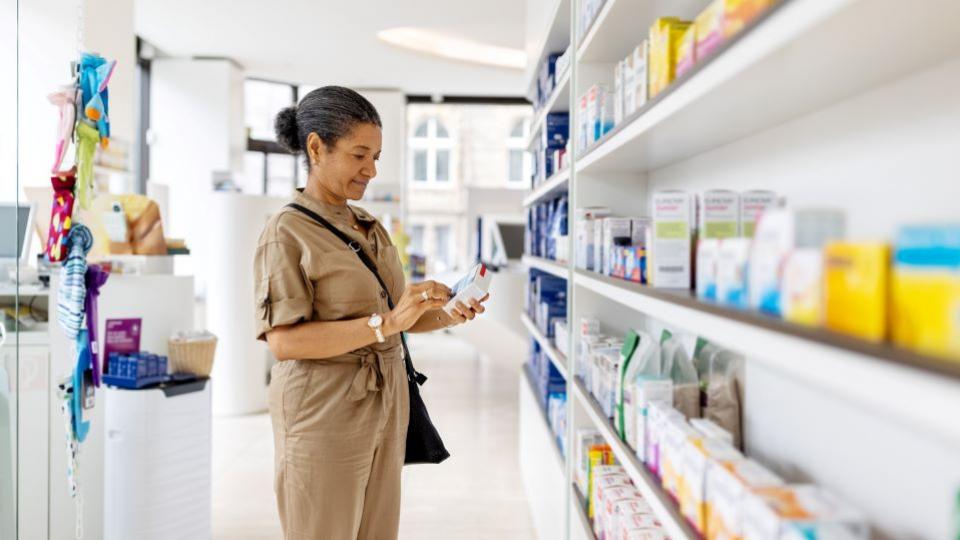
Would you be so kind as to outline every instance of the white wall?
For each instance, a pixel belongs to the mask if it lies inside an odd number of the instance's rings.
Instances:
[[[196,274],[198,290],[203,291],[203,278],[194,270],[204,265],[207,220],[206,201],[212,190],[212,172],[217,171],[241,171],[244,142],[242,98],[242,73],[236,65],[227,60],[155,59],[152,66],[150,181],[169,186],[169,221],[163,225],[167,237],[185,238],[194,254],[188,258],[178,258],[177,273]]]
[[[649,192],[668,188],[700,191],[711,188],[775,190],[799,206],[835,206],[846,210],[850,239],[890,239],[900,223],[957,220],[960,160],[960,60],[953,60],[802,118],[649,174]],[[846,398],[797,381],[758,362],[746,362],[746,444],[749,451],[792,479],[811,480],[833,489],[862,508],[883,533],[896,537],[947,538],[952,530],[957,491],[960,487],[960,448],[950,448],[934,434],[884,417]],[[903,394],[890,396],[890,400],[910,400],[910,388],[903,388]]]
[[[117,61],[117,67],[111,79],[109,90],[111,129],[111,138],[132,145],[134,140],[136,119],[135,108],[137,102],[135,90],[136,56],[136,38],[134,30],[134,0],[83,0],[84,13],[84,40],[87,50],[99,53],[108,59]]]

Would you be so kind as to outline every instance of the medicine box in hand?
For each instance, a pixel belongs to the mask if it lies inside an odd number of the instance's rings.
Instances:
[[[457,302],[461,302],[469,307],[471,299],[479,301],[488,291],[491,279],[491,274],[481,262],[473,267],[469,273],[456,283],[452,289],[453,296],[443,308],[448,315],[453,316],[453,310],[455,309]]]

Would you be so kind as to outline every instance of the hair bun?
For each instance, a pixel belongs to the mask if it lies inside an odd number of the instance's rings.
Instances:
[[[302,150],[296,116],[297,110],[295,106],[282,109],[277,115],[274,126],[276,136],[279,143],[290,151],[295,153]]]

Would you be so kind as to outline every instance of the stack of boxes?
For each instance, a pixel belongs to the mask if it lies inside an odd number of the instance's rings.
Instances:
[[[544,258],[551,260],[566,261],[569,257],[568,222],[567,214],[568,207],[566,194],[558,198],[531,206],[527,211],[527,216],[525,240],[525,253],[532,256]]]
[[[566,319],[567,295],[567,285],[566,280],[532,269],[529,276],[526,306],[527,312],[538,328],[547,338],[554,338],[555,321]]]
[[[546,181],[564,167],[567,153],[569,128],[569,113],[563,112],[557,112],[546,115],[543,126],[540,132],[540,136],[534,143],[533,153],[534,159],[534,175],[532,185],[533,189]]]

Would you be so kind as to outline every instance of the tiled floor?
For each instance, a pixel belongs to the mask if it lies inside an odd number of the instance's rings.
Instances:
[[[517,380],[523,351],[518,351],[514,340],[493,339],[482,356],[466,341],[448,334],[417,335],[410,345],[418,368],[431,378],[423,389],[425,400],[452,456],[444,464],[412,466],[405,470],[400,538],[406,540],[459,539],[529,540],[535,537],[518,469],[517,444]],[[214,538],[235,540],[276,539],[281,537],[272,488],[272,441],[269,416],[261,415],[214,419],[213,519]]]

